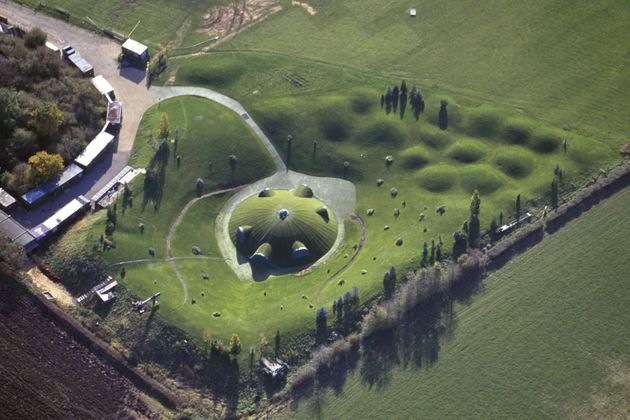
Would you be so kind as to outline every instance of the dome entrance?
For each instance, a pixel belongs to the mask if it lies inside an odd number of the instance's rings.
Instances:
[[[337,221],[334,214],[319,200],[313,194],[309,187],[301,185],[292,190],[264,190],[243,200],[235,209],[230,218],[228,229],[232,240],[242,256],[256,263],[284,267],[295,267],[313,263],[327,253],[337,239]]]

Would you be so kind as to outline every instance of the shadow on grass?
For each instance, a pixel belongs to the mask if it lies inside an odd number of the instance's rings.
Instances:
[[[454,303],[467,303],[481,288],[481,274],[461,280],[450,288],[448,292],[439,294],[419,305],[409,312],[391,328],[362,340],[360,349],[353,349],[344,357],[327,367],[317,371],[313,385],[295,392],[292,406],[294,410],[302,399],[308,399],[308,406],[314,416],[322,412],[322,404],[325,393],[329,390],[340,396],[343,392],[343,387],[348,376],[357,370],[362,383],[371,389],[382,390],[390,385],[393,368],[412,369],[430,369],[439,359],[442,341],[450,337],[457,325],[457,320],[453,310]]]

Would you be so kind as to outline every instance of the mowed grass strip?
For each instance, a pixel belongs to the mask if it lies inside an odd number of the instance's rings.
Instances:
[[[400,418],[412,418],[421,415],[438,418],[549,418],[570,417],[599,418],[625,417],[630,399],[630,358],[627,351],[630,341],[630,314],[626,309],[630,303],[627,287],[630,264],[627,254],[630,243],[630,216],[626,210],[630,202],[630,189],[626,189],[591,209],[483,281],[482,289],[468,303],[456,305],[449,331],[440,337],[436,362],[429,366],[392,366],[382,374],[386,379],[380,387],[371,387],[362,381],[362,362],[338,393],[327,391],[316,399],[300,401],[297,411],[287,410],[286,417],[307,418],[317,414],[325,418],[386,418],[393,413]],[[399,355],[410,349],[399,348]]]

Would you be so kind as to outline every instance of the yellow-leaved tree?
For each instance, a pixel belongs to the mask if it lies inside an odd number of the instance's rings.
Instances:
[[[40,137],[49,138],[55,135],[58,131],[64,120],[64,113],[58,108],[56,104],[47,102],[43,103],[31,112],[32,124],[36,132]]]
[[[28,160],[32,175],[37,183],[44,182],[53,178],[61,173],[64,169],[63,158],[58,154],[52,154],[45,151],[41,151],[33,155]]]
[[[163,139],[167,139],[170,134],[169,119],[168,114],[164,112],[162,112],[160,116],[159,136]]]

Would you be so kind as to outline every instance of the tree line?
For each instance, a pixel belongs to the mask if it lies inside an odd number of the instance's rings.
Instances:
[[[92,86],[88,80],[83,79],[77,70],[63,63],[60,57],[45,47],[46,36],[40,29],[34,29],[22,39],[9,36],[0,36],[0,146],[2,150],[0,154],[0,185],[18,194],[23,193],[39,183],[55,176],[63,170],[63,165],[73,160],[103,127],[106,108],[102,97]]]

